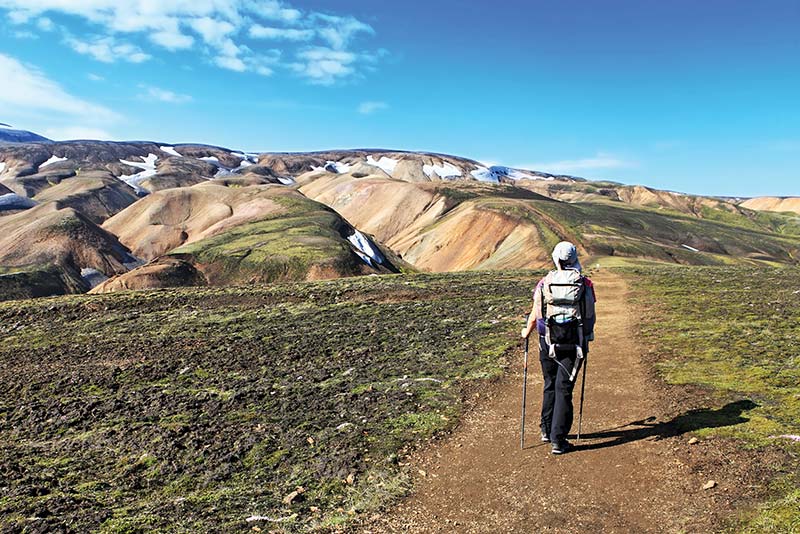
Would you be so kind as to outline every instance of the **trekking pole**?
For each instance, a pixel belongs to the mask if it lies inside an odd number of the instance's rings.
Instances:
[[[521,449],[524,449],[525,416],[526,414],[526,400],[527,380],[529,339],[526,336],[524,344],[524,363],[523,376],[522,405],[521,432]]]
[[[588,359],[587,357],[584,357],[583,367],[583,371],[581,389],[580,401],[579,416],[578,429],[577,436],[577,440],[580,440],[582,421],[582,417],[584,402],[584,395],[586,376],[586,370]]]

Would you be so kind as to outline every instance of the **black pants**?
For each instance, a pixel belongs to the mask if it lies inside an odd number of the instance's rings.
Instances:
[[[575,350],[561,351],[556,351],[556,361],[548,356],[549,349],[544,336],[540,336],[540,361],[543,373],[544,385],[541,421],[542,430],[548,434],[553,443],[557,443],[567,438],[573,421],[573,408],[572,401],[574,382],[570,382],[569,375],[575,365],[576,355]]]

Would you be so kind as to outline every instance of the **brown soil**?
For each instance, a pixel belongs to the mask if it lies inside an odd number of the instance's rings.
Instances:
[[[490,390],[476,394],[482,399],[451,437],[409,460],[417,476],[414,493],[384,516],[375,516],[363,532],[543,532],[554,533],[705,532],[715,530],[753,490],[755,480],[742,480],[753,460],[744,454],[725,455],[731,448],[722,440],[704,440],[690,446],[686,432],[703,426],[692,422],[695,411],[674,417],[674,403],[663,398],[667,390],[655,387],[637,345],[631,309],[626,303],[629,290],[622,278],[609,272],[594,277],[598,290],[598,333],[589,358],[582,437],[575,450],[562,456],[552,456],[549,445],[540,442],[538,426],[542,384],[536,351],[530,354],[528,380],[528,411],[525,449],[520,449],[519,425],[522,375],[521,366]],[[724,413],[729,418],[720,424],[733,424],[741,411],[735,402],[718,411],[705,411],[702,417]],[[576,431],[580,382],[575,389],[576,417],[572,432]],[[703,484],[712,479],[718,483],[713,489],[703,490]]]

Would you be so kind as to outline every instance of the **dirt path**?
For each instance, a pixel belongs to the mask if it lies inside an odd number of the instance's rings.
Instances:
[[[594,276],[598,294],[597,340],[593,345],[589,360],[583,430],[584,436],[575,452],[553,457],[548,446],[539,442],[538,429],[542,384],[537,354],[532,354],[529,370],[526,450],[520,450],[519,425],[521,365],[502,384],[492,390],[452,436],[422,454],[413,464],[426,473],[417,480],[414,493],[386,516],[365,530],[369,532],[548,532],[557,533],[706,532],[712,528],[713,493],[701,488],[707,479],[682,460],[688,436],[660,439],[665,426],[656,411],[655,393],[648,385],[625,304],[629,291],[623,278],[608,272]],[[573,433],[577,426],[578,383],[575,392],[576,418]]]

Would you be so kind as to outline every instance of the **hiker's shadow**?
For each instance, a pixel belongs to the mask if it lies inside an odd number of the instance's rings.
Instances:
[[[613,439],[596,443],[586,444],[582,443],[575,446],[575,450],[588,450],[605,448],[654,437],[657,440],[680,435],[700,429],[730,426],[749,421],[742,414],[758,406],[755,402],[748,400],[740,400],[728,404],[718,409],[695,409],[678,416],[668,422],[653,422],[654,417],[629,423],[620,427],[593,433],[582,434],[582,439]]]

